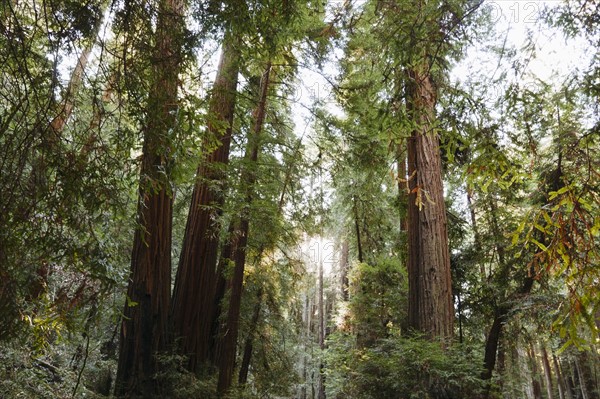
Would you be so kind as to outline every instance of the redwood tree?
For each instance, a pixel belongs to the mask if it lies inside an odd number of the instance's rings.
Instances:
[[[198,371],[200,365],[208,361],[210,357],[212,335],[216,309],[215,297],[216,271],[220,227],[217,220],[222,211],[226,178],[224,166],[228,163],[240,62],[240,54],[239,41],[230,29],[224,36],[221,57],[209,105],[207,131],[204,142],[206,153],[199,165],[187,221],[184,239],[174,288],[172,306],[173,334],[182,355],[189,356],[188,369],[194,372]],[[217,138],[217,148],[211,148],[213,140]]]
[[[431,337],[451,338],[453,334],[453,309],[446,215],[442,179],[442,168],[439,145],[439,139],[435,126],[435,105],[437,93],[426,67],[423,65],[408,72],[407,102],[411,120],[415,127],[408,141],[408,173],[409,179],[408,216],[408,263],[409,285],[409,325]]]
[[[184,22],[183,18],[184,0],[160,0],[158,10],[154,50],[152,61],[152,80],[148,98],[146,122],[143,128],[144,139],[138,201],[138,227],[135,232],[131,262],[131,273],[121,329],[119,360],[115,396],[136,397],[152,397],[160,394],[160,385],[155,376],[158,369],[156,354],[165,349],[171,282],[171,242],[173,197],[169,177],[172,161],[169,151],[173,133],[176,129],[176,111],[178,103],[178,77],[181,67],[181,53]]]

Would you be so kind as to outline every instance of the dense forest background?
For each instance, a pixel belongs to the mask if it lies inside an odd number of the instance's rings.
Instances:
[[[424,398],[600,399],[600,4],[599,0],[527,1],[451,0],[220,0],[2,0],[0,12],[0,398]]]

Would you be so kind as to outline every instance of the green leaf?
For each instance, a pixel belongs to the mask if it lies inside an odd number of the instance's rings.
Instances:
[[[140,302],[136,302],[132,300],[131,299],[127,294],[126,298],[127,302],[127,306],[130,307],[134,307],[140,304],[138,303]]]
[[[537,223],[535,223],[534,226],[536,229],[545,234],[547,233],[546,229],[542,226]]]
[[[542,215],[548,226],[554,226],[554,223],[549,216],[547,212],[543,211],[542,210]]]
[[[573,345],[573,343],[572,339],[568,339],[565,343],[564,345],[563,345],[557,350],[556,355],[558,356],[560,355],[567,349],[571,346]]]
[[[529,240],[539,247],[542,251],[546,252],[549,249],[546,246],[534,238],[532,238]]]

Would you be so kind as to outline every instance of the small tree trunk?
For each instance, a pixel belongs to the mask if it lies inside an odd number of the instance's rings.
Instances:
[[[309,326],[310,312],[309,296],[307,292],[303,302],[302,324],[308,328],[302,330],[302,336],[304,352],[302,355],[302,382],[298,399],[307,399],[307,384],[308,380],[307,361],[307,343],[309,335],[310,330]]]
[[[254,334],[257,328],[261,310],[262,304],[262,290],[259,290],[257,294],[257,302],[254,308],[253,316],[251,320],[249,333],[244,345],[244,349],[242,361],[240,366],[240,370],[238,379],[238,383],[242,385],[246,384],[248,377],[250,364],[253,348]]]
[[[589,399],[587,389],[579,359],[575,358],[573,364],[574,362],[574,374],[576,377],[576,382],[577,380],[576,386],[578,386],[581,398],[582,399]]]
[[[496,363],[498,347],[502,333],[507,311],[503,309],[499,309],[494,319],[486,340],[484,356],[484,370],[482,373],[482,379],[486,381],[491,379]],[[490,388],[488,384],[487,391]]]
[[[506,340],[502,337],[498,345],[497,354],[497,364],[496,368],[500,377],[498,383],[500,391],[501,393],[505,385],[505,380],[504,376],[506,375]],[[504,337],[504,334],[501,335]]]
[[[471,220],[471,224],[474,234],[474,247],[476,253],[481,253],[481,239],[478,227],[476,213],[472,198],[472,194],[470,190],[467,190],[467,194],[466,198],[470,216]],[[487,275],[485,270],[485,266],[484,262],[481,262],[480,267],[480,276],[483,282],[487,279]]]
[[[361,232],[360,228],[358,211],[356,202],[356,198],[353,197],[353,213],[354,219],[355,229],[357,244],[357,254],[358,260],[361,264],[364,261],[363,254],[361,238]]]
[[[342,298],[345,303],[349,300],[349,280],[348,276],[349,270],[349,245],[346,239],[342,242],[340,262],[340,278]]]
[[[210,351],[209,355],[211,364],[217,365],[222,352],[222,340],[219,339],[219,333],[225,330],[226,326],[221,324],[221,315],[227,312],[223,307],[224,305],[223,300],[227,291],[231,289],[231,280],[227,280],[225,276],[229,273],[230,262],[234,259],[233,255],[236,251],[235,246],[237,243],[235,239],[235,235],[237,227],[232,220],[229,225],[226,238],[221,250],[216,274],[215,293],[214,298],[213,315],[211,319],[213,323],[210,335]]]

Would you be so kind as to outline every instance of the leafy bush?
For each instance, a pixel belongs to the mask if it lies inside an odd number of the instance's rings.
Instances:
[[[396,333],[387,338],[379,340],[376,345],[368,348],[359,348],[354,345],[352,336],[338,332],[329,339],[330,355],[327,362],[326,378],[329,398],[373,399],[378,398],[395,399],[454,399],[476,397],[482,387],[482,382],[479,378],[481,371],[482,359],[472,355],[468,348],[458,345],[445,349],[440,342],[433,342],[419,337],[405,338]]]

